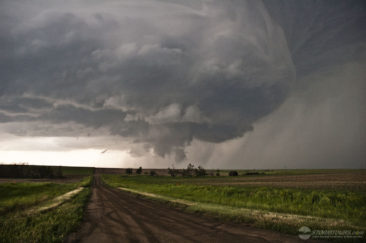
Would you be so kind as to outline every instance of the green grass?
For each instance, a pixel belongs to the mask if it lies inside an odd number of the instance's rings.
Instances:
[[[86,203],[90,193],[90,189],[86,188],[71,200],[54,209],[38,214],[28,215],[21,211],[16,211],[0,216],[0,242],[58,242],[62,242],[69,233],[76,229],[82,219]]]
[[[77,187],[77,183],[67,184],[44,183],[32,182],[25,183],[4,183],[0,184],[0,215],[10,211],[17,210],[21,210],[47,200],[51,199],[55,197],[63,194]]]
[[[47,182],[41,183],[37,182],[23,183],[6,183],[0,184],[0,242],[62,242],[65,236],[76,228],[81,221],[83,214],[85,205],[90,194],[90,187],[92,176],[86,176],[81,181],[74,183],[64,183],[60,184]],[[79,187],[85,187],[82,191],[69,201],[65,202],[59,206],[40,213],[34,213],[27,208],[33,208],[43,204],[58,196]]]
[[[60,184],[48,182],[30,182],[8,183],[0,183],[0,215],[12,211],[17,210],[21,210],[40,203],[51,199],[63,194],[76,188],[82,186],[86,187],[90,185],[91,177],[89,176],[83,178],[80,182],[72,183],[64,183]]]
[[[256,209],[265,211],[303,215],[309,215],[318,217],[342,219],[352,223],[353,225],[366,227],[366,195],[361,192],[337,191],[329,189],[320,190],[293,188],[256,187],[208,185],[200,185],[196,182],[204,182],[204,180],[215,180],[212,178],[180,178],[137,176],[103,175],[103,180],[112,186],[119,187],[124,187],[174,198],[187,200],[195,202],[205,203],[240,208]],[[223,180],[221,177],[217,180]]]
[[[87,176],[85,177],[78,183],[77,184],[78,186],[85,187],[90,187],[92,182],[93,177],[91,176]]]

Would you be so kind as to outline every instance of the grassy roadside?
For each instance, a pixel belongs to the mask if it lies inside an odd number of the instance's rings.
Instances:
[[[14,190],[14,194],[8,193],[7,202],[17,202],[7,210],[0,214],[0,242],[62,242],[64,238],[78,226],[83,216],[84,210],[90,194],[90,189],[91,177],[87,177],[77,183],[64,184],[44,183],[38,183],[31,185],[35,183],[18,183],[18,190]],[[63,203],[59,206],[45,211],[41,213],[30,213],[26,209],[33,205],[45,201],[46,202],[55,197],[80,186],[85,188],[70,200]],[[25,193],[24,197],[20,197],[21,193],[26,192],[28,186],[29,193]],[[46,194],[47,199],[42,200]],[[12,185],[15,189],[17,185]],[[11,200],[11,196],[16,199]]]
[[[91,176],[83,178],[80,182],[74,183],[66,183],[60,184],[48,182],[31,182],[9,183],[0,183],[0,215],[13,211],[18,210],[22,210],[54,198],[74,189],[81,186],[85,187],[90,185]]]
[[[103,180],[108,184],[115,187],[122,187],[141,192],[150,193],[158,195],[157,199],[170,201],[174,203],[182,203],[186,205],[186,210],[199,212],[222,218],[254,224],[256,226],[288,233],[297,233],[299,226],[306,225],[313,228],[330,229],[366,229],[366,195],[362,193],[358,192],[285,188],[232,186],[204,185],[190,184],[189,181],[195,179],[177,179],[139,176],[133,177],[127,177],[115,175],[103,175]]]
[[[18,210],[22,210],[32,206],[51,199],[61,195],[76,188],[77,186],[75,183],[69,184],[43,183],[31,182],[27,183],[6,183],[0,184],[0,215],[13,211]]]

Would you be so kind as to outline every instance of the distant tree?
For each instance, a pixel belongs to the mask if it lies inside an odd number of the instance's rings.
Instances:
[[[174,168],[170,169],[172,168],[168,168],[168,173],[173,177],[177,176],[178,174],[178,170]]]
[[[193,164],[190,163],[188,164],[186,169],[183,169],[182,174],[182,176],[187,177],[192,177],[193,173],[194,173],[195,169]]]
[[[216,176],[220,176],[220,170],[217,170],[216,172]]]
[[[229,176],[238,176],[238,172],[236,171],[230,171],[229,174]]]
[[[142,172],[142,167],[141,166],[136,170],[136,174],[141,174]]]
[[[125,173],[129,175],[131,175],[133,172],[132,168],[126,168]]]
[[[199,166],[198,167],[198,168],[194,170],[196,176],[206,176],[207,175],[206,171],[203,167]]]
[[[152,170],[150,172],[150,176],[156,176],[157,175],[156,171]]]

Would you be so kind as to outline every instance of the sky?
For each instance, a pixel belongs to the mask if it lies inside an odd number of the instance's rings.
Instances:
[[[0,162],[59,165],[108,167],[143,167],[147,168],[185,167],[189,162],[208,168],[262,169],[267,168],[366,168],[366,27],[366,2],[362,0],[283,1],[279,0],[184,0],[64,0],[1,0],[0,5]]]

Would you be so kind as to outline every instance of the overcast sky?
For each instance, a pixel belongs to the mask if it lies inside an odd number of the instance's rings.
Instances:
[[[210,168],[366,168],[366,99],[366,3],[362,0],[285,1],[203,0],[64,0],[1,0],[0,5],[0,162],[119,167],[135,166],[152,167],[185,167],[189,161]]]

